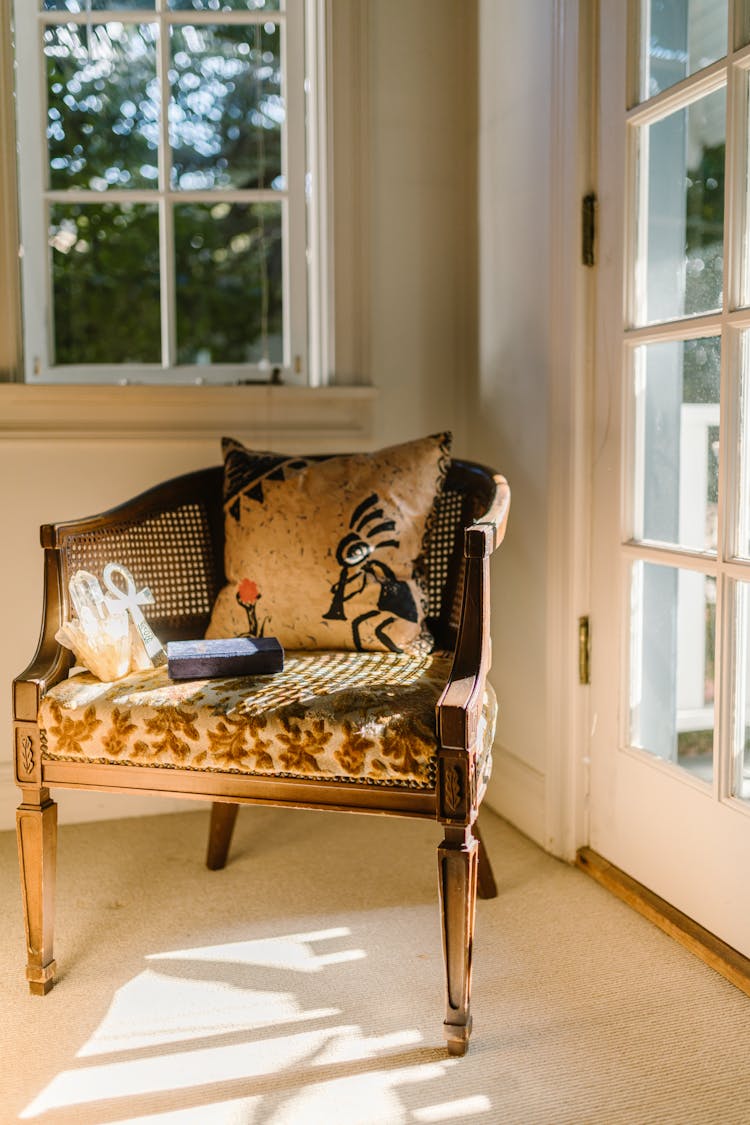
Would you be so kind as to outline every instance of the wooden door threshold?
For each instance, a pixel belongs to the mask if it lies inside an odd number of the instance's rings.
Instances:
[[[642,915],[750,997],[750,960],[667,902],[590,849],[583,847],[577,852],[576,865],[608,890]]]

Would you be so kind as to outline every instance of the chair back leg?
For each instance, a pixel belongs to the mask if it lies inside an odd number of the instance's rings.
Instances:
[[[473,827],[473,834],[479,844],[478,860],[477,891],[478,899],[491,899],[497,897],[497,888],[491,864],[484,839],[480,834],[478,820]]]
[[[31,994],[43,995],[49,992],[54,984],[56,967],[53,955],[57,836],[57,804],[51,799],[46,788],[35,790],[23,790],[24,801],[17,810],[17,834],[27,952],[27,977]]]
[[[442,917],[443,944],[446,976],[446,1016],[444,1030],[449,1053],[453,1055],[463,1055],[467,1050],[471,1029],[470,997],[472,952],[477,886],[477,874],[479,846],[470,828],[446,827],[444,840],[438,851],[439,888]]]
[[[212,804],[206,863],[209,870],[218,870],[224,868],[226,862],[239,807],[237,803],[216,802]]]

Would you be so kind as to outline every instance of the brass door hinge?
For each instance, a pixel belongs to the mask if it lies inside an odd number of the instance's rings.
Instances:
[[[588,616],[581,616],[578,622],[578,648],[579,682],[582,685],[590,684],[590,622]]]
[[[582,249],[582,265],[590,267],[595,266],[596,211],[597,200],[594,193],[589,193],[582,199],[581,227]]]

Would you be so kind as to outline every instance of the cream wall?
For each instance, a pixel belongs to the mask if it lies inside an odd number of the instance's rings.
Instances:
[[[371,196],[372,327],[371,350],[373,381],[382,391],[377,406],[376,429],[379,440],[402,440],[417,432],[453,428],[459,445],[464,421],[464,388],[476,365],[476,6],[473,0],[442,0],[438,3],[409,0],[374,0],[370,5],[370,55],[372,99]]]
[[[477,376],[467,388],[470,421],[467,447],[475,457],[498,467],[510,481],[512,496],[510,520],[505,542],[493,564],[493,678],[501,703],[493,776],[487,800],[540,843],[545,839],[545,778],[549,736],[546,673],[548,614],[547,598],[548,450],[552,420],[548,413],[552,348],[550,292],[551,254],[551,193],[555,188],[551,162],[554,0],[534,0],[533,4],[479,0],[479,359]]]
[[[341,348],[340,370],[347,378],[369,376],[378,391],[371,425],[366,401],[340,416],[340,429],[318,436],[319,427],[298,410],[296,437],[276,421],[264,428],[248,395],[214,424],[197,405],[194,426],[184,408],[177,418],[158,396],[144,400],[144,418],[153,426],[156,409],[163,433],[144,438],[114,434],[103,439],[69,418],[58,423],[75,430],[75,437],[59,436],[52,407],[47,413],[48,433],[33,434],[34,409],[22,408],[27,420],[14,419],[18,394],[0,397],[0,506],[6,533],[0,564],[6,642],[0,648],[0,729],[5,732],[5,748],[0,751],[0,827],[10,827],[17,801],[10,770],[11,719],[9,683],[33,654],[39,628],[42,571],[38,524],[88,514],[115,504],[160,479],[218,460],[221,430],[285,448],[380,445],[444,428],[455,429],[461,447],[465,403],[474,370],[476,233],[476,4],[471,0],[334,0],[334,35],[359,37],[367,88],[355,105],[367,115],[348,123],[357,167],[348,166],[340,145],[335,154],[342,211],[352,217],[346,247],[357,247],[362,269],[357,276],[357,254],[338,261],[340,302],[348,317],[362,316],[367,348]],[[164,808],[165,802],[59,793],[61,820],[91,815],[118,815]],[[118,411],[118,388],[112,388],[112,410]],[[487,453],[502,463],[497,447]],[[336,98],[347,97],[339,82]]]

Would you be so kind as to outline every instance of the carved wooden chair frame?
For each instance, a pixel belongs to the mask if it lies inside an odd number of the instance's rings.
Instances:
[[[446,976],[445,1034],[450,1053],[464,1054],[471,1031],[470,998],[473,931],[478,879],[480,898],[496,894],[490,866],[475,823],[483,791],[476,767],[477,738],[490,659],[489,602],[489,559],[504,536],[510,501],[508,485],[502,477],[475,463],[453,460],[446,481],[438,542],[431,548],[432,617],[428,620],[439,648],[455,652],[451,676],[437,704],[438,765],[435,791],[179,769],[45,759],[37,716],[44,693],[68,675],[72,655],[55,641],[55,633],[69,613],[68,579],[78,569],[95,570],[109,559],[128,560],[112,553],[132,541],[134,531],[147,535],[158,551],[149,555],[149,566],[162,568],[162,587],[151,569],[147,580],[158,596],[147,616],[162,640],[202,636],[215,595],[223,584],[222,467],[216,466],[173,479],[106,513],[82,520],[45,525],[40,529],[44,556],[44,603],[41,636],[34,660],[13,683],[15,779],[22,792],[17,827],[27,947],[27,977],[31,992],[42,996],[52,988],[55,977],[53,942],[57,807],[49,792],[56,788],[175,796],[213,801],[207,863],[212,870],[224,866],[239,804],[254,804],[401,815],[436,820],[444,825],[444,838],[438,849],[439,890]],[[170,602],[168,574],[187,541],[191,547],[191,594],[186,605]]]

